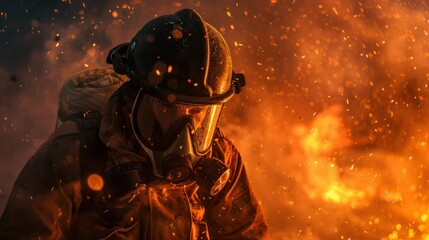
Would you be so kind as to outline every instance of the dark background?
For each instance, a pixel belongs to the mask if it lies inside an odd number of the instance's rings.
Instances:
[[[425,239],[429,236],[428,209],[428,130],[429,38],[429,9],[427,1],[362,1],[346,0],[320,1],[316,0],[212,1],[145,1],[133,0],[115,1],[95,0],[91,1],[73,0],[29,1],[1,0],[0,8],[0,213],[4,207],[14,181],[24,164],[54,129],[59,89],[69,76],[86,68],[108,67],[104,61],[108,50],[117,44],[128,41],[145,22],[157,16],[173,13],[182,8],[195,8],[205,20],[221,31],[231,48],[235,71],[245,73],[248,81],[245,91],[226,105],[220,125],[241,151],[251,180],[270,225],[271,239],[393,239],[404,238]]]

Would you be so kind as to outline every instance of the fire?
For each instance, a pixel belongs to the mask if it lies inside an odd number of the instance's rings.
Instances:
[[[344,184],[344,179],[340,179],[338,166],[332,156],[333,151],[350,146],[352,142],[348,137],[340,115],[342,111],[341,106],[334,105],[324,111],[317,116],[310,127],[298,126],[296,132],[301,140],[300,144],[306,156],[308,171],[309,184],[307,190],[311,196],[315,196],[327,202],[332,202],[336,204],[349,205],[353,208],[357,206],[367,204],[368,200],[368,195],[364,189],[361,189]]]
[[[330,183],[327,190],[324,192],[323,196],[322,196],[325,201],[331,201],[337,204],[349,204],[353,207],[355,207],[358,202],[364,200],[366,196],[365,192],[361,190],[348,188],[342,184],[340,183]]]
[[[341,119],[339,115],[342,110],[339,105],[334,105],[329,108],[318,115],[312,124],[309,132],[303,136],[301,144],[307,155],[312,156],[319,156],[328,154],[335,150],[340,148],[349,146],[351,142],[346,135],[346,131],[342,125]]]

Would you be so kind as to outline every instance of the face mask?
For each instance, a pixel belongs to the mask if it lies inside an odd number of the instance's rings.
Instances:
[[[172,104],[143,93],[141,89],[136,98],[132,111],[132,125],[134,133],[141,146],[151,159],[153,172],[156,177],[164,177],[167,181],[178,184],[190,180],[196,180],[198,185],[205,189],[213,195],[218,193],[223,187],[229,178],[230,171],[219,159],[208,158],[204,157],[210,149],[213,137],[223,104],[199,106],[201,105]]]

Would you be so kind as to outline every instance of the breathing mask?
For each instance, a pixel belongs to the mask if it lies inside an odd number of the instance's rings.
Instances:
[[[222,108],[223,104],[203,105],[193,105],[177,103],[173,103],[145,94],[143,90],[140,90],[136,98],[132,111],[132,124],[135,135],[141,146],[149,156],[151,160],[154,176],[164,178],[169,182],[177,184],[184,183],[188,181],[195,180],[198,185],[213,195],[217,194],[223,187],[229,178],[231,172],[220,160],[206,157],[212,143],[213,137]]]

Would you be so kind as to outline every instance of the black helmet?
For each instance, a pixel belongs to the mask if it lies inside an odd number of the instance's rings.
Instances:
[[[234,93],[238,93],[245,84],[244,75],[233,73],[230,52],[225,40],[215,28],[207,23],[192,9],[184,9],[172,15],[161,16],[150,21],[139,30],[130,43],[121,44],[110,51],[107,62],[112,63],[116,72],[128,75],[132,81],[150,95],[173,102],[192,104],[215,104],[222,103],[231,98]]]

